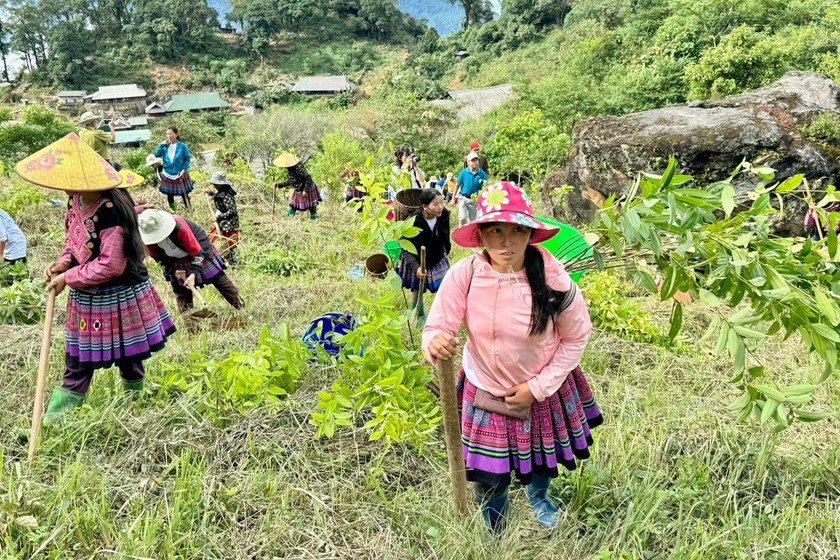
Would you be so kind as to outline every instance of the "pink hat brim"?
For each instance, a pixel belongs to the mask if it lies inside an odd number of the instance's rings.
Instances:
[[[461,247],[468,248],[478,248],[483,246],[479,232],[479,226],[482,224],[498,222],[519,224],[530,228],[534,231],[529,244],[539,244],[555,236],[561,229],[551,227],[525,213],[500,211],[486,214],[464,226],[460,226],[451,232],[452,240]]]

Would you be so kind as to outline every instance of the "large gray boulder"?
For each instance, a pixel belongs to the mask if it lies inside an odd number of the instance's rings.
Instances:
[[[605,198],[613,194],[619,196],[628,190],[639,172],[661,173],[670,156],[676,156],[681,166],[681,173],[692,175],[701,180],[724,179],[742,160],[759,161],[777,170],[777,179],[783,179],[802,172],[813,183],[819,180],[832,185],[840,172],[840,163],[829,147],[804,137],[801,129],[822,113],[831,113],[840,118],[840,87],[827,77],[815,73],[792,71],[768,86],[738,95],[631,114],[622,117],[606,116],[586,119],[575,126],[566,167],[546,179],[547,190],[566,183],[575,187],[555,213],[566,222],[579,223],[592,221]],[[789,195],[785,202],[785,216],[774,225],[778,234],[801,235],[805,205],[795,196]],[[745,177],[735,190],[752,186]]]

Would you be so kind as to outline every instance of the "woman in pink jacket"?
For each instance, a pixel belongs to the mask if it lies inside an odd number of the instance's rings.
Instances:
[[[592,328],[584,299],[560,263],[547,250],[534,246],[559,232],[534,219],[526,194],[510,183],[502,182],[487,187],[478,197],[478,219],[453,231],[452,238],[457,244],[469,248],[485,247],[485,251],[457,262],[445,277],[423,332],[423,349],[432,361],[455,357],[459,343],[457,334],[463,323],[468,334],[457,388],[462,408],[462,437],[468,480],[475,483],[476,497],[488,526],[495,531],[502,531],[508,504],[507,492],[512,472],[526,488],[538,522],[549,527],[557,523],[557,508],[547,495],[550,479],[558,476],[558,463],[573,471],[576,459],[589,458],[590,430],[601,424],[603,419],[579,364]]]

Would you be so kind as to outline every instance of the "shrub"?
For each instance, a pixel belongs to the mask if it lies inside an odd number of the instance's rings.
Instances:
[[[625,289],[621,281],[606,271],[592,271],[581,277],[580,286],[585,297],[593,324],[600,329],[633,341],[667,345],[667,323],[655,320],[635,302],[624,296]]]
[[[41,189],[17,179],[9,181],[4,180],[0,181],[0,207],[13,217],[17,215],[25,208],[38,204],[45,199],[42,189]]]
[[[820,114],[808,125],[802,128],[803,135],[810,139],[832,143],[840,142],[840,119],[836,114],[825,112]]]
[[[164,364],[162,371],[154,380],[161,385],[160,396],[167,397],[182,392],[200,400],[199,410],[228,411],[243,412],[261,406],[271,406],[279,402],[279,398],[295,391],[296,384],[311,355],[304,343],[292,337],[287,326],[282,324],[277,337],[273,336],[266,325],[262,327],[258,344],[252,352],[231,351],[228,358],[221,361],[208,360],[197,354],[190,355],[192,362],[184,364]]]
[[[344,131],[333,131],[325,134],[320,143],[320,151],[315,154],[307,166],[317,184],[324,182],[330,185],[340,182],[340,175],[348,164],[353,164],[359,168],[363,166],[368,156],[367,152],[359,141],[352,138]]]
[[[281,276],[291,276],[304,271],[311,266],[312,262],[308,256],[291,252],[281,248],[274,247],[265,251],[254,251],[256,252],[245,251],[243,255],[244,260],[248,262],[248,269],[252,272],[256,273],[269,274]]]
[[[515,176],[518,181],[523,177],[533,178],[535,170],[542,170],[562,166],[565,160],[565,155],[570,143],[569,135],[560,132],[557,126],[547,120],[538,108],[523,113],[511,121],[504,124],[500,127],[494,139],[485,151],[495,175]]]
[[[11,324],[37,324],[44,319],[46,300],[45,284],[41,281],[23,280],[6,287],[0,288],[0,323]],[[18,275],[21,271],[9,271],[8,274]]]

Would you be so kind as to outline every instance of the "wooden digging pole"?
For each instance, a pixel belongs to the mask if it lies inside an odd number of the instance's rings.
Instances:
[[[56,296],[55,289],[49,291],[47,300],[42,342],[40,353],[33,410],[33,415],[29,441],[28,459],[31,464],[37,446],[44,406],[44,397],[46,382],[49,366],[49,357],[51,342],[52,325],[53,321]]]
[[[426,277],[425,274],[419,281],[419,286],[418,297],[415,306],[413,317],[414,322],[417,323],[421,312],[425,313],[423,306],[423,297],[425,289],[425,283]],[[421,246],[420,265],[420,270],[426,272],[426,246]]]
[[[460,417],[458,411],[455,381],[452,360],[439,360],[437,370],[440,387],[440,394],[448,462],[453,491],[455,509],[458,514],[466,516],[469,512],[466,473],[465,464],[461,441]]]

